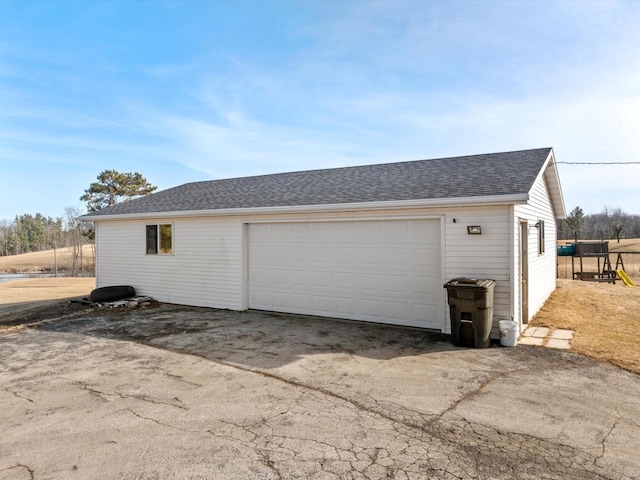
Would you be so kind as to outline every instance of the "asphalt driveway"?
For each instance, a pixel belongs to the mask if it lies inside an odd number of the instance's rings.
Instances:
[[[640,377],[577,355],[534,347],[494,348],[479,350],[454,348],[445,338],[411,330],[292,315],[224,311],[164,305],[130,312],[98,311],[79,318],[63,320],[11,333],[0,333],[0,479],[146,479],[429,478],[493,478],[624,479],[640,477]]]

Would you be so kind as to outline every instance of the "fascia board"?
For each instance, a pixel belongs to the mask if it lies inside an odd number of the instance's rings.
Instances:
[[[428,208],[466,206],[488,206],[522,204],[526,203],[529,199],[529,194],[516,194],[515,195],[464,197],[445,199],[390,201],[384,202],[369,202],[342,204],[314,205],[287,206],[269,207],[198,210],[105,215],[86,215],[81,217],[82,220],[92,222],[155,218],[171,218],[213,216],[236,216],[296,213],[319,213],[324,212],[382,210]]]
[[[552,174],[553,182],[557,189],[557,195],[558,197],[557,201],[559,205],[558,211],[556,214],[556,218],[560,220],[562,219],[566,219],[566,206],[565,206],[563,193],[556,161],[554,158],[551,171],[548,175],[551,176]]]
[[[551,148],[549,154],[536,178],[536,179],[532,185],[532,189],[538,181],[543,177],[549,186],[551,199],[555,214],[555,218],[559,220],[566,218],[566,213],[562,189],[557,168],[557,164],[554,153],[553,148]]]

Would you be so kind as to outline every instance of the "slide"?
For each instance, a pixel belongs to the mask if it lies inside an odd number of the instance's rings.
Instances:
[[[624,271],[620,269],[616,271],[616,272],[619,277],[623,282],[625,285],[635,287],[636,285]]]

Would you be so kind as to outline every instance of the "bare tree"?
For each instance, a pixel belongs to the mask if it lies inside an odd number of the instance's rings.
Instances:
[[[71,275],[74,276],[82,275],[83,271],[82,258],[83,239],[81,222],[79,218],[82,213],[78,207],[65,207],[65,217],[67,230],[71,240],[72,252],[72,268]]]
[[[58,276],[58,266],[57,251],[58,245],[60,241],[62,233],[62,218],[53,219],[49,218],[45,226],[45,233],[48,244],[53,248],[54,254],[54,265],[53,269],[55,278]]]
[[[616,238],[618,243],[620,242],[620,238],[628,231],[631,220],[631,216],[625,212],[623,212],[621,208],[614,208],[609,212],[608,219],[609,228],[612,236]]]

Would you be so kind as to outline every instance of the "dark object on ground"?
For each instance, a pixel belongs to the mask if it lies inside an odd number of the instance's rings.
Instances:
[[[115,301],[135,296],[135,289],[131,286],[109,286],[95,289],[90,293],[90,299],[94,302],[108,302]]]

